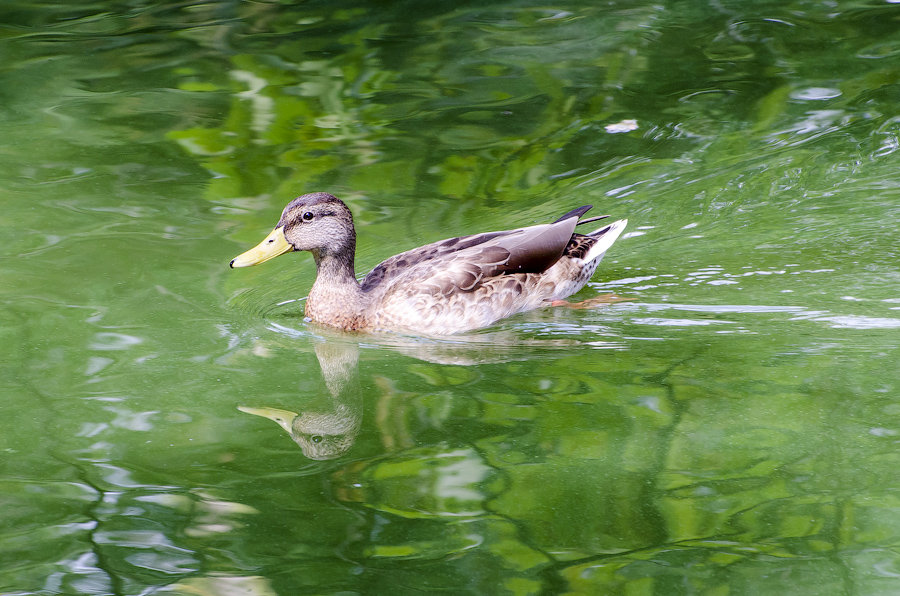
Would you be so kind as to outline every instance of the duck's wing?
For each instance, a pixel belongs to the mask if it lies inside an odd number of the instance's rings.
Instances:
[[[508,232],[492,232],[468,236],[452,238],[421,246],[396,255],[387,259],[378,265],[360,281],[363,292],[369,292],[412,270],[417,269],[427,262],[444,258],[456,252],[480,245]]]
[[[371,291],[377,288],[387,292],[401,291],[407,293],[422,292],[449,295],[458,291],[467,292],[474,291],[486,280],[508,273],[539,273],[545,271],[560,259],[571,239],[580,214],[586,211],[589,206],[572,212],[553,223],[450,239],[427,245],[392,257],[375,268],[362,282],[363,291]],[[387,287],[400,284],[401,288]]]

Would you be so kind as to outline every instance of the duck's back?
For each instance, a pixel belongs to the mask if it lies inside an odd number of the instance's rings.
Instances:
[[[571,241],[577,218],[502,232],[493,232],[438,241],[394,256],[379,265],[362,281],[361,286],[373,302],[373,325],[380,328],[406,328],[437,333],[448,333],[481,327],[512,314],[538,306],[546,299],[538,289],[542,275],[557,264]]]

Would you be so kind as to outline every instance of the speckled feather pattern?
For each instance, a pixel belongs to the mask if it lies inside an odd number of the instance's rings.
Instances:
[[[483,327],[516,313],[540,307],[550,301],[564,299],[582,288],[592,276],[602,256],[624,227],[625,221],[616,222],[589,234],[573,233],[578,219],[590,206],[576,209],[555,222],[506,231],[486,233],[448,239],[422,246],[391,257],[377,266],[358,284],[354,276],[355,233],[350,212],[340,200],[325,193],[315,193],[294,199],[285,209],[279,224],[284,226],[284,235],[294,249],[311,251],[317,263],[317,277],[306,303],[306,315],[314,321],[348,330],[403,330],[431,334],[450,334]],[[603,250],[589,261],[584,260],[595,246]]]

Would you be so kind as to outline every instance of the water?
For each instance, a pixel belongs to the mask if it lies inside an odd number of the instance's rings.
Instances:
[[[900,326],[897,261],[900,10],[893,2],[498,3],[494,4],[236,3],[5,3],[0,9],[0,255],[0,462],[0,594],[293,594],[304,593],[633,594],[894,594],[900,580],[898,341]],[[577,300],[609,295],[608,305],[585,309],[554,308],[520,315],[481,332],[445,339],[341,334],[303,322],[302,302],[315,272],[309,255],[288,255],[250,270],[229,271],[228,260],[263,238],[290,197],[325,189],[348,201],[358,222],[360,273],[396,252],[448,236],[544,222],[582,203],[632,222]]]

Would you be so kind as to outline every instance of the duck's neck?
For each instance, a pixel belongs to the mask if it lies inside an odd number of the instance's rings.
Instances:
[[[360,316],[364,309],[366,297],[355,277],[354,264],[354,246],[349,249],[337,252],[312,251],[317,266],[317,276],[306,302],[305,312],[308,317],[322,324],[353,329],[365,326]]]

